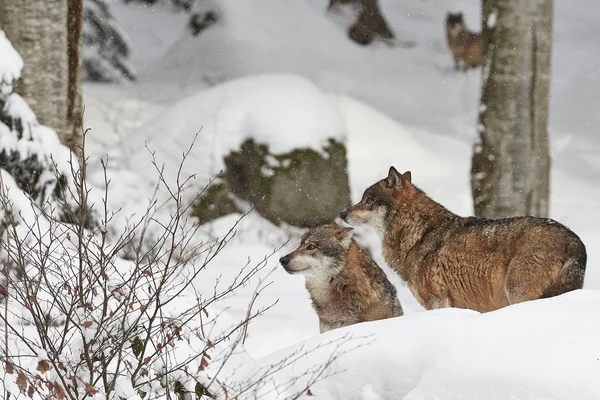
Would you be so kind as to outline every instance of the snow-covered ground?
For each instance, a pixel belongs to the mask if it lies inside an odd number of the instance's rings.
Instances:
[[[139,73],[140,81],[122,86],[85,85],[86,125],[91,127],[92,164],[103,153],[126,155],[115,180],[127,178],[117,201],[128,202],[127,211],[143,206],[148,194],[141,189],[140,178],[153,167],[144,165],[144,141],[174,167],[200,127],[205,141],[189,171],[205,176],[218,170],[219,164],[205,164],[212,151],[225,149],[248,130],[260,126],[274,144],[286,140],[304,142],[320,129],[347,137],[351,196],[357,200],[367,186],[385,175],[390,165],[412,171],[413,181],[435,199],[462,216],[472,214],[469,179],[471,149],[474,139],[480,72],[454,73],[444,37],[443,22],[446,11],[463,11],[469,28],[477,29],[480,3],[472,0],[381,1],[384,14],[401,42],[415,42],[414,48],[383,45],[363,48],[347,40],[341,17],[325,13],[326,0],[264,0],[258,1],[218,0],[223,20],[194,39],[185,32],[186,16],[165,9],[113,3],[111,8],[133,43],[132,63]],[[287,275],[272,258],[262,276],[274,282],[257,298],[255,308],[276,303],[270,310],[250,323],[242,369],[227,371],[237,380],[298,350],[334,340],[333,344],[310,354],[293,368],[297,371],[326,360],[340,335],[370,336],[343,344],[344,352],[366,340],[371,343],[350,351],[333,363],[334,370],[346,371],[315,385],[310,391],[319,399],[600,399],[600,251],[597,245],[600,239],[600,135],[600,114],[595,110],[600,89],[597,21],[600,9],[594,0],[579,0],[571,2],[555,2],[555,21],[550,132],[552,149],[551,215],[580,234],[589,252],[585,290],[556,298],[518,305],[484,315],[464,310],[443,310],[424,313],[396,274],[385,266],[375,237],[369,232],[359,232],[398,290],[406,316],[319,335],[318,324],[301,277]],[[297,230],[278,228],[252,214],[241,221],[236,238],[207,270],[213,278],[233,276],[250,258],[258,261],[292,237],[282,253],[297,245]],[[252,283],[235,296],[216,304],[225,325],[244,317],[255,287]],[[227,231],[238,216],[225,216],[205,228],[212,235]],[[268,74],[208,88],[218,83],[255,74]],[[272,376],[280,382],[290,377],[288,370]],[[301,120],[315,114],[315,121]],[[286,106],[294,110],[286,117]]]

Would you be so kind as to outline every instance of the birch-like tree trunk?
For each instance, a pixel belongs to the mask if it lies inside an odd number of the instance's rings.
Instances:
[[[552,43],[553,0],[482,0],[482,32],[485,49],[478,130],[479,140],[474,147],[471,182],[475,215],[493,218],[521,215],[548,216],[550,161],[548,131],[548,117],[550,82],[550,67]]]
[[[14,90],[25,99],[36,114],[39,122],[55,129],[63,143],[76,150],[80,141],[81,119],[81,56],[81,20],[80,12],[82,0],[0,0],[0,25],[15,48],[23,58],[24,64],[20,80]]]

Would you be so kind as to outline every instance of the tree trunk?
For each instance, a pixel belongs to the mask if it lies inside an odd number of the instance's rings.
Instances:
[[[62,141],[69,147],[79,153],[79,147],[81,143],[83,103],[82,94],[82,40],[83,18],[83,0],[68,0],[67,46],[68,72],[67,103],[67,122],[69,130]]]
[[[482,0],[482,32],[484,43],[484,64],[482,70],[482,83],[478,132],[479,140],[474,147],[471,182],[475,211],[475,215],[493,218],[498,218],[519,215],[548,216],[550,162],[548,132],[548,118],[553,8],[552,0]]]
[[[21,78],[15,89],[28,103],[37,116],[39,122],[54,129],[63,143],[76,150],[80,140],[81,112],[80,55],[81,17],[77,18],[77,8],[81,9],[81,0],[0,0],[0,25],[15,48],[20,54],[24,62]],[[74,21],[70,20],[69,16],[75,16]]]

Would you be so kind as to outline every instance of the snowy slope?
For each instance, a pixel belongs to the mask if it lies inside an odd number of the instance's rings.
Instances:
[[[555,298],[524,303],[486,314],[466,310],[446,309],[357,325],[332,331],[244,366],[239,375],[240,379],[287,357],[302,348],[311,350],[321,344],[332,343],[310,353],[295,365],[295,372],[326,362],[338,344],[343,343],[336,351],[340,355],[329,371],[339,374],[334,378],[328,379],[311,387],[311,391],[317,399],[334,399],[477,400],[481,399],[492,400],[516,399],[523,400],[580,400],[600,398],[600,341],[597,335],[600,324],[597,311],[600,306],[600,292],[588,291],[578,291]],[[272,382],[285,382],[293,376],[293,371],[284,371],[272,377]],[[265,395],[272,387],[265,385],[259,399],[284,398],[285,393]],[[302,387],[302,379],[291,388]],[[344,343],[349,334],[354,339]]]

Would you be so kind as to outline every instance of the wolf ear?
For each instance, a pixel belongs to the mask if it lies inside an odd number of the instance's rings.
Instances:
[[[336,236],[337,240],[341,243],[344,248],[347,249],[350,247],[352,241],[353,229],[354,228],[346,227],[340,227],[340,228],[337,233],[336,231]]]
[[[402,176],[403,181],[407,181],[407,182],[411,183],[411,173],[410,171],[406,171]]]
[[[388,173],[387,182],[387,186],[390,188],[394,188],[399,186],[401,182],[402,178],[402,177],[396,169],[392,166],[391,166]]]

